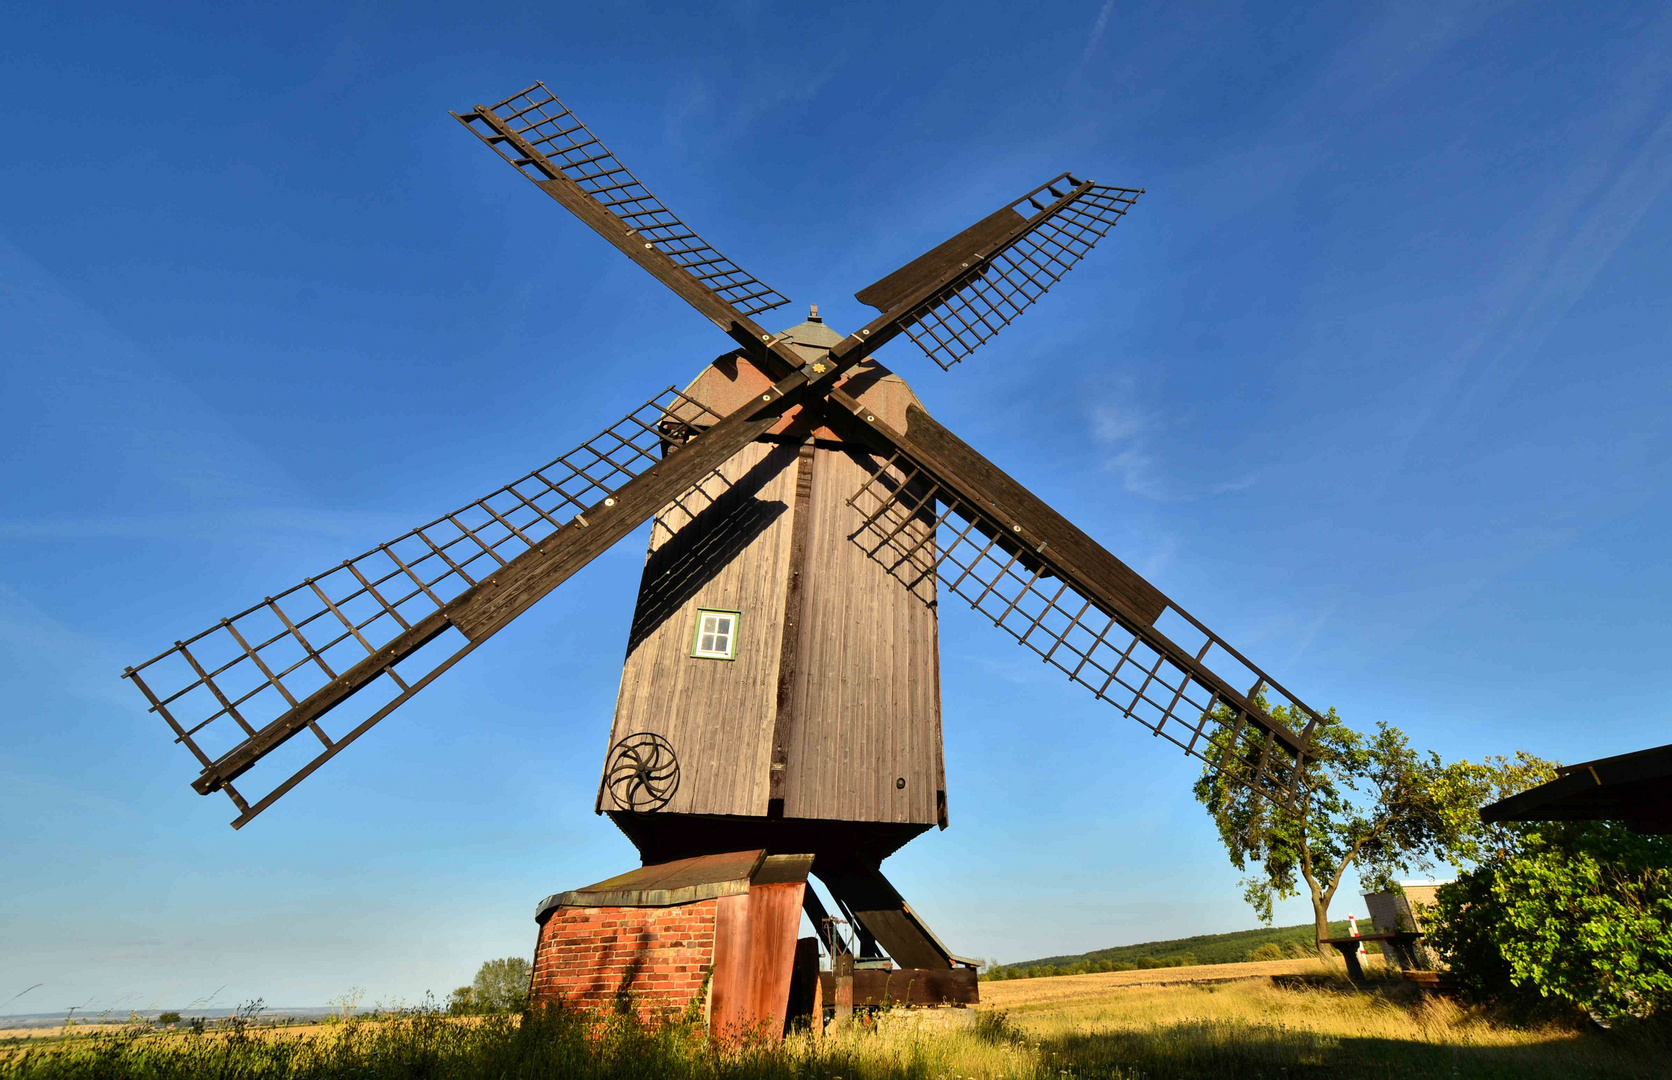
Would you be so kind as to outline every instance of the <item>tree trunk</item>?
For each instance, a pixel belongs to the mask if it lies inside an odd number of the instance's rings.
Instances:
[[[1321,943],[1331,936],[1328,923],[1328,900],[1315,892],[1312,899],[1314,909],[1316,946],[1318,954],[1321,960],[1329,962],[1334,951],[1333,947]]]

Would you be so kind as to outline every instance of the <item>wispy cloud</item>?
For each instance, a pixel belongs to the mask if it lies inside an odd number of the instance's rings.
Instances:
[[[817,59],[798,52],[772,55],[745,72],[734,72],[718,87],[707,73],[693,72],[671,91],[663,116],[666,138],[671,145],[682,147],[692,140],[692,131],[701,131],[700,144],[709,148],[717,140],[727,145],[750,134],[759,122],[778,111],[813,100],[835,79],[849,68],[850,52],[844,48]]]
[[[1096,17],[1082,53],[1081,61],[1082,65],[1088,62],[1105,34],[1116,0],[1105,0]]]
[[[1419,6],[1386,9],[1338,46],[1294,94],[1273,110],[1265,124],[1251,125],[1221,153],[1202,159],[1195,181],[1213,194],[1195,199],[1193,209],[1200,227],[1239,217],[1254,207],[1291,192],[1330,161],[1335,140],[1351,137],[1357,117],[1370,116],[1507,5],[1504,0],[1458,5],[1442,13]]]
[[[338,512],[313,509],[272,507],[185,511],[149,514],[70,515],[0,519],[0,540],[111,539],[150,540],[236,540],[252,544],[291,543],[302,537],[344,540],[367,547],[403,534],[422,521],[417,514]]]
[[[1049,676],[1051,669],[1044,668],[1033,654],[1019,656],[1013,652],[985,652],[961,652],[943,659],[943,663],[951,661],[964,665],[987,677],[1011,684],[1022,685],[1034,684]]]
[[[1524,239],[1504,253],[1500,272],[1454,330],[1451,357],[1436,369],[1425,404],[1405,431],[1404,449],[1389,466],[1397,470],[1428,427],[1453,421],[1506,393],[1537,355],[1542,344],[1590,288],[1601,271],[1672,183],[1672,60],[1653,52],[1622,74],[1608,99],[1614,106],[1587,127],[1596,134],[1588,146],[1574,146],[1568,170],[1542,184],[1546,194],[1539,210],[1519,227]],[[1672,14],[1661,19],[1646,37],[1664,40],[1672,31]]]
[[[1113,442],[1137,437],[1143,432],[1145,425],[1143,416],[1125,407],[1109,404],[1102,404],[1093,409],[1093,427],[1097,437],[1105,441]]]
[[[1297,666],[1302,656],[1310,649],[1325,626],[1341,606],[1341,601],[1339,597],[1325,603],[1302,630],[1288,661],[1288,667],[1293,668]]]
[[[1120,477],[1123,490],[1132,495],[1155,502],[1182,502],[1245,490],[1258,482],[1255,474],[1247,473],[1232,479],[1206,483],[1186,483],[1169,473],[1156,446],[1165,437],[1166,423],[1155,418],[1159,413],[1142,411],[1123,404],[1101,403],[1091,408],[1090,423],[1094,438],[1111,451],[1103,460],[1103,467]],[[1121,390],[1122,398],[1131,398],[1133,391],[1129,385]]]
[[[56,495],[80,486],[90,501],[107,502],[104,493],[115,490],[127,501],[199,506],[297,499],[307,487],[194,388],[109,322],[102,313],[19,248],[0,237],[0,351],[12,364],[0,412],[8,419],[8,472],[0,481],[14,508],[51,506]],[[235,353],[223,361],[231,366],[241,360]]]
[[[1130,494],[1157,501],[1172,501],[1174,497],[1157,472],[1154,458],[1149,454],[1135,448],[1120,451],[1107,461],[1108,467],[1122,477],[1123,489]]]
[[[1112,451],[1103,461],[1104,468],[1120,477],[1123,490],[1132,495],[1156,501],[1173,501],[1174,497],[1169,486],[1158,471],[1156,461],[1146,446],[1153,425],[1145,414],[1126,405],[1102,403],[1092,407],[1090,419],[1094,438]]]

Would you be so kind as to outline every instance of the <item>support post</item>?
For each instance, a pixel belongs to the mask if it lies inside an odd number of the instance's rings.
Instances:
[[[844,952],[836,955],[833,960],[833,968],[835,988],[835,1013],[832,1027],[839,1030],[846,1027],[851,1020],[853,1009],[853,970],[854,958],[851,953]]]
[[[1357,939],[1352,937],[1344,939],[1333,939],[1326,942],[1335,948],[1342,957],[1345,963],[1349,980],[1354,986],[1363,989],[1366,985],[1366,979],[1359,961],[1359,952],[1363,945]]]

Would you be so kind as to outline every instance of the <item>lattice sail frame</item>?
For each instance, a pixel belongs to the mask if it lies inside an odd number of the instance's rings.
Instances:
[[[681,268],[744,315],[753,316],[788,303],[789,299],[737,266],[677,217],[540,81],[492,106],[490,111],[608,213],[674,260]],[[515,146],[491,131],[478,130],[479,118],[460,117],[504,159],[534,181],[548,179],[534,158],[520,156]]]
[[[1033,219],[1030,230],[990,258],[983,273],[968,283],[924,301],[904,322],[905,331],[927,355],[945,370],[966,358],[1034,303],[1082,259],[1119,221],[1143,190],[1082,184],[1066,172],[1015,200],[1008,208]],[[1058,201],[1081,185],[1086,189],[1053,211],[1041,196]],[[1031,215],[1017,209],[1024,206],[1034,209]]]
[[[930,576],[1073,681],[1218,772],[1234,786],[1246,786],[1289,808],[1305,806],[1305,758],[1292,756],[1261,721],[1211,689],[1163,651],[1153,628],[1140,627],[1091,601],[1065,581],[1057,581],[1040,562],[959,498],[896,453],[848,501],[860,517],[850,537],[911,591]],[[1301,741],[1306,744],[1315,714],[1195,619],[1172,606],[1204,639],[1194,660],[1224,678],[1209,660],[1252,672],[1257,679],[1245,697],[1276,702],[1293,716],[1309,719]]]
[[[682,444],[719,417],[696,400],[671,387],[579,447],[494,492],[243,611],[125,672],[205,770],[276,722],[310,696],[411,628],[435,619],[435,633],[423,644],[388,664],[376,680],[350,698],[361,721],[345,734],[332,738],[315,719],[306,725],[321,745],[318,754],[253,803],[228,782],[219,784],[241,812],[235,827],[250,819],[485,640],[470,641],[436,616],[445,605],[528,550],[536,548],[584,511],[659,461],[668,446]]]

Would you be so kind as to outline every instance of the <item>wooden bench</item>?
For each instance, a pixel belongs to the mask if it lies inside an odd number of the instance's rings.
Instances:
[[[1363,987],[1368,983],[1358,957],[1359,948],[1366,942],[1382,942],[1384,951],[1393,955],[1408,979],[1411,975],[1433,974],[1424,970],[1427,965],[1420,961],[1416,944],[1423,934],[1413,931],[1376,933],[1323,940],[1319,943],[1332,946],[1341,954],[1345,962],[1349,979],[1355,986]]]

